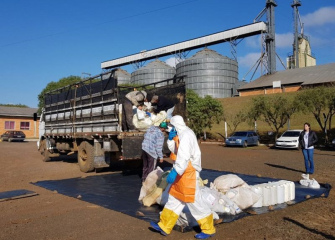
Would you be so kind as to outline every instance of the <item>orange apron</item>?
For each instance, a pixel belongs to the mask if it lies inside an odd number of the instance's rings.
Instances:
[[[196,181],[196,171],[194,167],[192,165],[190,161],[188,165],[188,166],[182,176],[178,175],[175,181],[171,186],[169,193],[170,194],[179,200],[188,203],[192,203],[195,201]]]
[[[173,139],[175,143],[175,148],[174,152],[171,152],[170,157],[171,160],[175,161],[177,158],[177,153],[179,145],[179,137],[177,136],[176,135]]]

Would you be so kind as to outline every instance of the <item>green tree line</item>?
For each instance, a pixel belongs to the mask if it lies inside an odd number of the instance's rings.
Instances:
[[[312,113],[324,135],[325,143],[328,143],[331,138],[330,134],[331,134],[332,119],[335,114],[335,87],[324,87],[319,87],[301,90],[293,96],[289,96],[280,94],[268,95],[260,95],[253,98],[251,105],[235,114],[231,115],[228,113],[224,116],[231,131],[235,131],[240,123],[248,121],[250,126],[256,121],[263,121],[268,124],[271,129],[275,132],[275,138],[278,138],[280,130],[291,120],[297,112],[308,113]]]

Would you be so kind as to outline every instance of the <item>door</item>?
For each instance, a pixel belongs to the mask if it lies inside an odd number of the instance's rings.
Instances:
[[[253,134],[252,133],[248,133],[247,137],[247,141],[248,145],[251,144],[255,144]]]

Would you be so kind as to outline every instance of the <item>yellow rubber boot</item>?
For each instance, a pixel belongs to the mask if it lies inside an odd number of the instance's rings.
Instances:
[[[160,221],[158,224],[161,229],[167,234],[170,234],[173,228],[177,221],[179,216],[171,210],[166,208],[164,208],[160,216]]]
[[[210,216],[204,218],[197,221],[200,227],[202,232],[206,234],[212,235],[215,234],[216,231],[214,225],[213,214],[208,215]]]

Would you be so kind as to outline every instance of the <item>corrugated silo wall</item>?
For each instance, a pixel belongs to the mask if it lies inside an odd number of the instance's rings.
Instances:
[[[135,71],[131,74],[131,83],[142,85],[145,84],[149,84],[160,81],[173,78],[174,77],[176,72],[175,69],[169,66],[165,66],[160,64],[148,64],[147,66],[142,68]],[[156,87],[166,85],[166,83],[160,83],[162,84],[157,84]]]
[[[222,58],[191,58],[177,64],[176,73],[177,76],[188,75],[185,79],[187,89],[192,89],[202,97],[209,95],[215,98],[220,98],[231,97],[233,94],[233,90],[234,86],[238,80],[238,63],[231,59],[222,56]]]

